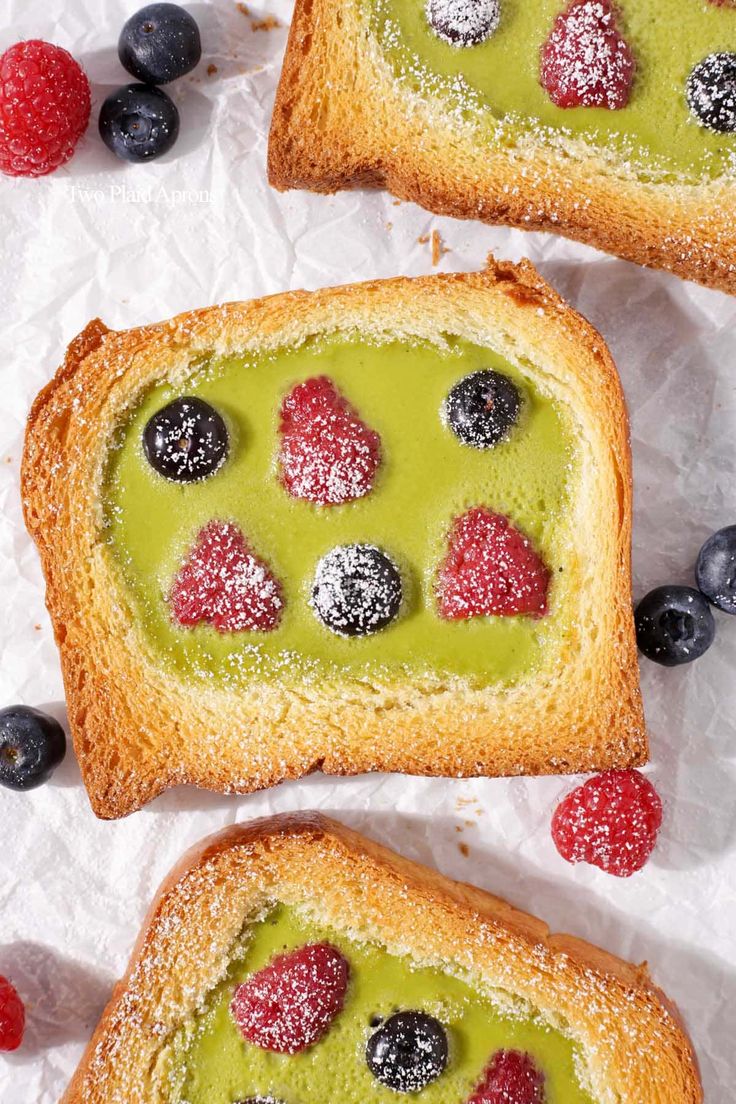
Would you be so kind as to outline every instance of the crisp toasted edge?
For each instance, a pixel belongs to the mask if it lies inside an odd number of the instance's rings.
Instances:
[[[606,161],[578,143],[563,154],[533,141],[522,149],[478,148],[457,118],[444,112],[440,98],[408,96],[397,83],[361,16],[359,1],[296,0],[271,126],[268,155],[269,180],[279,191],[296,188],[328,193],[349,188],[379,187],[439,214],[561,234],[642,265],[669,270],[684,278],[736,294],[736,183],[726,178],[699,185],[643,182],[632,176],[625,163]]]
[[[226,829],[191,849],[164,882],[150,909],[123,979],[118,983],[61,1104],[165,1104],[166,1046],[224,975],[234,945],[249,922],[275,901],[306,908],[317,921],[344,930],[355,938],[380,942],[391,952],[459,973],[487,991],[500,990],[536,1010],[553,1025],[564,1026],[581,1048],[597,1104],[697,1104],[703,1099],[696,1058],[677,1010],[652,983],[646,966],[634,966],[572,936],[551,934],[543,922],[474,887],[458,883],[403,858],[316,812],[269,817]]]
[[[72,343],[63,366],[37,399],[30,412],[22,469],[22,488],[26,525],[37,543],[47,584],[47,602],[60,650],[71,731],[94,813],[106,819],[126,815],[174,784],[189,783],[224,792],[248,792],[319,769],[338,775],[372,770],[452,776],[574,772],[641,764],[647,758],[630,593],[631,475],[626,411],[617,374],[601,337],[550,288],[527,261],[519,266],[491,263],[484,273],[380,281],[311,293],[292,293],[185,314],[165,323],[115,334],[95,321]],[[422,692],[422,685],[407,682],[391,693],[363,688],[306,695],[273,686],[234,691],[190,685],[165,672],[149,650],[106,559],[99,535],[100,490],[108,440],[124,413],[149,384],[185,372],[191,360],[202,353],[265,348],[297,342],[309,334],[344,329],[380,333],[430,336],[452,331],[544,366],[585,428],[581,446],[589,451],[573,567],[557,585],[574,592],[579,625],[552,678],[527,680],[510,690]]]

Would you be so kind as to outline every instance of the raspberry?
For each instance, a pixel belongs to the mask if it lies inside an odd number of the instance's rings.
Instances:
[[[66,50],[40,40],[30,40],[12,45],[0,58],[0,171],[8,175],[35,177],[53,172],[71,157],[78,141],[87,128],[90,114],[90,89],[87,77],[79,65]]]
[[[370,492],[380,461],[380,437],[364,423],[328,377],[315,377],[295,386],[283,401],[280,414],[281,447],[279,456],[282,482],[293,497],[322,505],[338,505],[364,496]]]
[[[25,1009],[22,1001],[13,985],[5,978],[0,975],[0,1051],[12,1051],[17,1049],[22,1042],[25,1025]]]
[[[570,793],[557,807],[552,820],[552,836],[559,853],[570,863],[587,862],[617,877],[628,877],[643,867],[654,848],[662,819],[662,803],[656,791],[649,781],[636,770],[606,772],[590,779]]]
[[[465,619],[475,616],[529,614],[540,616],[546,612],[549,573],[527,538],[503,516],[492,512],[485,507],[475,507],[454,520],[449,537],[449,551],[439,571],[436,586],[440,617],[450,620]]]
[[[264,562],[250,550],[240,529],[233,523],[211,521],[200,531],[195,545],[174,579],[168,600],[175,620],[182,626],[191,627],[201,622],[209,622],[218,632],[265,631],[273,629],[280,620],[283,604],[280,585]]]
[[[233,1019],[244,1038],[260,1048],[283,1054],[293,1054],[312,1046],[325,1034],[333,1020],[343,1007],[349,976],[348,962],[338,950],[326,943],[308,945],[279,956],[237,988],[231,1006]]]
[[[580,106],[620,109],[628,103],[636,66],[631,50],[617,28],[615,10],[610,0],[574,0],[567,9],[558,16],[541,52],[541,83],[557,106],[564,108]]]
[[[485,1071],[482,1079],[468,1100],[466,1104],[545,1104],[546,1096],[544,1087],[545,1078],[529,1054],[513,1050],[499,1050],[494,1055]]]

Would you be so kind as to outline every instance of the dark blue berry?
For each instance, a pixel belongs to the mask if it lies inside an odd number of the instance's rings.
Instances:
[[[222,417],[211,405],[196,397],[180,397],[162,408],[149,419],[143,433],[143,448],[149,463],[161,475],[170,480],[184,483],[195,482],[211,475],[219,469],[227,457],[229,442],[227,427]]]
[[[696,580],[698,587],[708,600],[719,609],[730,614],[736,614],[736,525],[721,528],[705,542],[699,553],[696,565]]]
[[[387,555],[371,544],[352,544],[335,547],[319,561],[312,592],[311,603],[317,615],[326,627],[337,634],[350,637],[367,635],[383,629],[398,616],[402,600],[402,584],[399,569]]]
[[[66,751],[66,738],[61,725],[52,717],[34,708],[25,706],[12,706],[0,710],[0,784],[15,790],[30,790],[46,782],[63,759]]]
[[[463,444],[479,449],[492,448],[507,437],[518,419],[521,406],[521,399],[518,389],[508,377],[491,370],[479,370],[465,377],[453,386],[444,404],[444,414],[449,426]]]
[[[689,107],[700,124],[709,129],[718,133],[736,133],[736,53],[721,52],[709,55],[692,69],[687,84],[687,96]]]
[[[500,0],[427,0],[425,11],[430,26],[438,37],[452,46],[461,47],[469,47],[479,44],[491,36],[497,28],[500,20]]]
[[[179,113],[173,101],[160,89],[140,84],[131,84],[121,88],[107,97],[102,106],[99,118],[99,133],[110,150],[123,160],[134,162],[150,161],[168,152],[176,141],[179,131]]]
[[[146,6],[128,19],[123,28],[118,43],[119,58],[124,68],[141,82],[154,85],[165,84],[181,77],[195,68],[201,57],[202,49],[199,29],[195,19],[183,8],[173,3],[155,3]]]
[[[689,587],[670,585],[657,587],[644,597],[636,608],[635,615],[637,642],[642,653],[650,659],[666,666],[677,666],[699,658],[712,644],[715,634],[715,623],[707,601],[699,591]]]
[[[418,1011],[403,1011],[393,1015],[369,1037],[366,1049],[366,1060],[369,1068],[376,1079],[393,1090],[404,1093],[418,1092],[437,1079],[445,1070],[448,1060],[448,1043],[446,1031],[439,1021],[426,1013]]]

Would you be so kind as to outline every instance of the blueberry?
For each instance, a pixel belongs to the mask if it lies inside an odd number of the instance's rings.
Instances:
[[[369,1068],[376,1079],[384,1085],[396,1091],[406,1093],[418,1092],[437,1079],[445,1070],[448,1060],[448,1043],[446,1031],[439,1021],[426,1013],[418,1011],[403,1011],[393,1015],[369,1037],[366,1049],[366,1060]]]
[[[426,16],[430,26],[437,36],[451,45],[459,47],[468,47],[476,45],[484,41],[494,33],[498,26],[500,18],[500,0],[427,0],[426,9]]]
[[[66,737],[60,724],[52,717],[36,709],[25,706],[12,706],[0,710],[0,784],[15,790],[30,790],[46,782],[65,756],[66,748]]]
[[[166,153],[175,144],[179,131],[179,113],[173,101],[160,89],[140,84],[130,84],[119,89],[107,97],[102,106],[99,118],[99,132],[107,147],[120,158],[132,162],[150,161]]]
[[[736,133],[736,53],[721,52],[709,55],[694,67],[689,76],[687,84],[687,98],[690,109],[701,125],[718,133]]]
[[[713,534],[705,543],[699,553],[695,570],[697,586],[710,602],[719,609],[730,614],[736,614],[736,524],[721,529]]]
[[[637,643],[642,653],[650,659],[666,666],[675,666],[695,660],[705,653],[712,643],[715,635],[715,623],[706,599],[699,591],[689,587],[668,585],[656,588],[647,594],[638,605],[635,612]]]
[[[479,370],[463,378],[451,388],[444,405],[444,415],[451,429],[463,444],[479,449],[491,448],[508,437],[510,431],[518,419],[521,406],[519,390],[509,378],[492,370]]]
[[[155,3],[146,6],[128,19],[123,28],[119,39],[118,50],[120,60],[125,69],[141,82],[154,85],[165,84],[181,77],[195,68],[202,54],[200,33],[197,23],[185,9],[176,4],[168,3]]]
[[[336,634],[350,637],[367,635],[383,629],[397,617],[402,601],[402,583],[398,568],[386,554],[371,544],[350,544],[336,547],[323,557],[318,564],[312,591],[311,604],[322,623]]]
[[[188,483],[204,479],[216,472],[227,458],[229,440],[227,428],[221,415],[209,404],[195,397],[180,397],[165,406],[149,419],[143,433],[143,448],[149,463],[159,474],[172,481]]]

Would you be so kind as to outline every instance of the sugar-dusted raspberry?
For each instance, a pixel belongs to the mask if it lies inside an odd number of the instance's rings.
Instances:
[[[311,1046],[322,1038],[343,1006],[349,978],[349,964],[337,949],[326,943],[315,943],[278,956],[237,988],[231,1004],[231,1014],[243,1037],[260,1048],[284,1054],[294,1054]]]
[[[635,69],[634,58],[630,48],[618,29],[616,11],[611,0],[575,0],[558,16],[542,49],[540,80],[554,104],[563,108],[582,106],[607,108],[613,110],[625,107],[629,100]]]
[[[662,821],[662,803],[652,784],[636,770],[608,771],[590,779],[574,790],[558,805],[552,820],[552,836],[559,853],[570,863],[587,862],[617,877],[628,877],[643,867],[654,848]]]
[[[483,1075],[482,1079],[468,1099],[467,1104],[546,1104],[545,1076],[528,1053],[515,1050],[499,1050],[493,1056]]]
[[[19,1047],[23,1038],[25,1026],[25,1011],[23,1003],[14,986],[5,978],[0,975],[0,1051],[13,1051]]]
[[[438,573],[436,588],[440,617],[450,620],[466,619],[475,616],[529,614],[540,616],[546,612],[549,572],[527,538],[502,515],[494,513],[485,507],[475,507],[454,520],[449,537],[449,551]]]
[[[381,448],[379,435],[367,426],[329,378],[323,376],[309,379],[293,388],[282,402],[280,428],[281,438],[279,458],[282,482],[292,496],[321,505],[338,505],[364,496],[370,492],[380,462]]]
[[[37,177],[53,172],[70,158],[89,121],[91,100],[89,82],[81,67],[65,49],[40,40],[29,40],[12,45],[0,58],[0,171],[11,176]]]
[[[202,622],[210,623],[218,632],[267,631],[275,628],[280,619],[283,607],[281,586],[265,563],[250,550],[240,529],[234,523],[211,521],[199,532],[196,543],[175,578],[168,598],[174,619],[182,626],[191,627]]]

